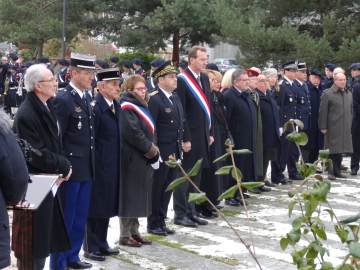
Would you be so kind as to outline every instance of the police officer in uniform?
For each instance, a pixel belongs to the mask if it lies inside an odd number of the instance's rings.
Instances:
[[[138,58],[134,58],[132,61],[132,63],[134,70],[134,74],[139,74],[141,76],[146,80],[147,79],[147,75],[145,70],[143,70],[141,66],[143,62],[142,60]]]
[[[9,80],[7,84],[8,84],[9,89],[7,94],[8,98],[8,102],[9,110],[12,116],[14,116],[15,112],[13,108],[15,108],[19,106],[18,101],[19,103],[19,99],[17,94],[18,88],[18,86],[20,78],[17,71],[17,66],[12,64],[7,66],[10,72]]]
[[[325,89],[330,88],[333,84],[333,72],[336,67],[335,65],[330,62],[328,62],[324,64],[325,70],[325,74],[327,74],[323,77],[322,84],[325,88]]]
[[[285,138],[292,131],[292,127],[290,127],[285,131],[283,131],[283,125],[291,119],[296,119],[296,92],[293,86],[293,81],[296,77],[298,70],[298,60],[293,60],[283,64],[284,72],[284,80],[280,86],[279,97],[280,123],[280,127],[281,139],[282,147],[278,149],[277,160],[271,162],[272,167],[271,172],[272,183],[279,184],[287,184],[293,181],[285,178],[284,174],[285,168],[287,164],[288,159],[289,145],[290,141]]]
[[[40,57],[37,59],[39,64],[44,64],[52,73],[54,76],[54,71],[52,67],[50,65],[50,60],[46,57]]]
[[[310,121],[311,109],[309,92],[306,84],[304,83],[308,80],[307,73],[306,63],[298,63],[298,71],[296,79],[293,82],[293,86],[296,92],[296,118],[300,120],[304,124],[304,128],[301,130],[298,129],[298,132],[305,131],[310,128]],[[289,157],[287,167],[290,179],[295,180],[304,180],[299,174],[297,170],[296,165],[299,161],[299,152],[297,147],[294,142],[290,142]]]
[[[91,99],[85,90],[91,88],[91,83],[94,78],[95,62],[96,56],[94,55],[73,52],[71,55],[70,65],[71,79],[65,90],[58,93],[53,101],[57,114],[61,120],[64,150],[67,158],[71,163],[73,172],[69,180],[60,186],[58,192],[60,192],[65,222],[67,227],[72,247],[70,251],[51,254],[50,269],[62,269],[67,267],[77,269],[84,269],[93,267],[90,263],[80,261],[79,252],[83,242],[85,227],[89,206],[92,183],[95,176],[95,136],[94,119],[90,105]]]
[[[109,59],[110,63],[110,66],[113,68],[119,68],[117,64],[119,61],[119,57],[115,56],[111,56]]]
[[[119,250],[110,248],[107,239],[107,235],[110,217],[119,216],[119,194],[120,172],[120,111],[119,104],[116,100],[120,91],[119,84],[118,68],[99,69],[97,73],[99,92],[91,103],[94,116],[96,138],[95,143],[96,147],[95,156],[95,175],[96,181],[94,181],[91,193],[89,212],[86,225],[83,245],[84,255],[87,258],[98,261],[104,261],[106,256],[118,254]]]
[[[357,171],[359,170],[360,152],[360,63],[353,63],[349,68],[351,71],[352,78],[348,80],[346,88],[352,92],[353,98],[353,115],[352,130],[353,152],[351,156],[351,175],[357,175]]]
[[[3,91],[5,91],[5,84],[7,77],[8,79],[11,73],[9,69],[9,65],[17,65],[16,60],[18,60],[18,56],[16,54],[12,53],[9,54],[10,61],[4,64],[2,70],[1,74],[2,80]],[[7,95],[4,95],[4,110],[8,113],[10,113],[9,97],[8,93]]]
[[[151,70],[151,76],[148,81],[147,84],[148,92],[150,93],[155,90],[157,83],[156,77],[155,79],[152,75],[152,74],[158,67],[164,63],[164,60],[162,59],[156,59],[150,62]]]
[[[157,82],[156,89],[150,94],[149,109],[155,125],[156,129],[154,137],[155,143],[159,148],[161,157],[163,161],[167,161],[170,155],[175,155],[176,159],[182,159],[182,146],[184,114],[180,99],[174,91],[177,87],[177,73],[171,61],[166,61],[153,72],[152,76]],[[167,227],[165,221],[167,214],[168,206],[172,193],[171,191],[165,192],[170,183],[177,178],[178,171],[178,167],[172,168],[168,167],[165,163],[160,163],[159,169],[155,170],[153,177],[152,194],[152,212],[147,219],[147,229],[149,233],[160,235],[174,234],[175,232]]]
[[[64,90],[69,83],[70,81],[70,73],[68,69],[70,63],[65,59],[61,59],[57,61],[60,68],[60,70],[58,74],[57,75],[58,87],[58,91],[60,91]]]
[[[360,83],[360,62],[356,63],[353,63],[349,68],[349,69],[351,73],[351,78],[348,79],[346,86],[347,89],[352,92],[354,86],[358,83]]]
[[[132,65],[130,60],[123,60],[121,63],[123,68],[123,72],[120,77],[120,87],[123,84],[127,77],[128,77],[132,74],[134,73],[131,71],[131,67]]]

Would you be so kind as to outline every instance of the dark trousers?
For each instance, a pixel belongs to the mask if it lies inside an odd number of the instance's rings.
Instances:
[[[286,139],[286,136],[290,133],[283,133],[280,139],[281,139],[281,147],[277,149],[277,160],[272,161],[271,164],[271,180],[275,182],[278,182],[285,178],[284,174],[283,173],[285,170],[287,163],[288,158],[289,146],[290,141]]]
[[[43,259],[34,259],[33,262],[33,270],[40,270],[44,269],[45,265],[46,258],[41,258]]]
[[[84,239],[83,244],[83,249],[84,251],[89,253],[96,252],[100,252],[109,248],[109,246],[107,240],[107,235],[109,223],[109,218],[100,219],[88,218],[86,223]]]
[[[357,172],[359,169],[360,156],[360,152],[359,150],[355,150],[351,155],[351,167],[350,165],[351,170],[355,170]]]
[[[314,163],[318,158],[318,154],[319,150],[301,149],[302,150],[303,158],[305,163]]]
[[[148,216],[147,221],[147,228],[152,230],[166,226],[165,221],[167,214],[168,206],[172,195],[172,191],[165,192],[170,183],[176,179],[179,174],[178,171],[179,171],[178,167],[174,168],[169,167],[163,163],[161,163],[159,169],[154,171],[152,189],[152,213]]]
[[[329,157],[329,159],[331,159],[333,163],[333,171],[329,171],[329,174],[334,174],[335,176],[341,174],[340,165],[341,167],[342,158],[342,154],[330,154]]]
[[[258,176],[258,180],[260,181],[264,181],[265,179],[266,174],[269,163],[271,156],[271,154],[273,150],[271,149],[266,149],[264,150],[263,151],[263,172],[262,176]]]
[[[190,216],[195,213],[195,203],[193,202],[188,202],[189,194],[190,193],[198,193],[192,185],[187,180],[183,184],[178,187],[174,189],[173,198],[173,206],[175,214],[175,218],[179,218],[180,219],[185,217],[186,216]],[[201,168],[197,176],[191,177],[192,180],[198,188],[200,186],[201,178],[201,170],[202,172]],[[185,169],[186,173],[189,173],[192,168],[188,169]],[[178,175],[178,177],[182,177],[184,175],[180,174],[182,175]]]
[[[292,142],[290,142],[289,145],[288,160],[287,167],[289,176],[294,176],[298,175],[298,171],[297,170],[296,165],[299,161],[299,157],[300,155],[296,143]]]
[[[91,179],[90,181],[79,182],[73,181],[64,181],[60,186],[58,192],[60,192],[63,209],[64,218],[71,243],[72,249],[68,251],[51,254],[50,261],[50,269],[63,269],[69,264],[80,261],[79,254],[84,238],[85,227],[87,220],[90,198],[92,183]]]

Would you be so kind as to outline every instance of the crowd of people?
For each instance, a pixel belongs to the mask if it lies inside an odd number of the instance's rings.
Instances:
[[[222,75],[214,64],[208,64],[206,48],[194,45],[188,52],[189,66],[180,65],[179,72],[172,62],[156,59],[151,64],[150,79],[141,67],[142,59],[122,60],[123,71],[118,67],[119,57],[113,56],[109,59],[110,65],[105,61],[97,60],[95,55],[72,52],[70,61],[63,59],[56,62],[60,68],[56,74],[48,64],[50,59],[40,59],[38,64],[27,62],[23,64],[16,62],[19,57],[11,53],[9,62],[3,63],[2,80],[5,112],[14,118],[14,131],[19,139],[24,139],[42,154],[34,156],[25,162],[20,157],[11,174],[3,169],[11,159],[1,158],[0,185],[4,198],[0,197],[2,206],[18,202],[25,192],[28,174],[59,174],[57,193],[50,192],[36,211],[14,210],[12,245],[19,270],[43,269],[46,257],[50,256],[50,268],[55,270],[92,268],[92,263],[80,260],[79,253],[82,247],[86,259],[104,261],[108,255],[118,254],[119,250],[111,248],[107,241],[107,234],[110,218],[119,216],[119,244],[134,247],[152,244],[139,233],[139,217],[147,217],[147,233],[164,236],[177,233],[167,226],[167,209],[173,195],[174,224],[191,227],[208,225],[207,219],[219,217],[208,202],[197,204],[189,201],[189,193],[196,191],[187,181],[172,192],[165,190],[173,180],[182,176],[179,169],[165,166],[170,155],[182,160],[182,167],[188,173],[198,160],[202,159],[201,171],[191,179],[218,209],[224,208],[217,199],[221,193],[237,183],[230,175],[215,175],[216,170],[232,161],[212,162],[227,151],[225,141],[229,138],[234,149],[248,149],[252,154],[235,156],[235,163],[242,173],[242,181],[263,182],[261,187],[248,191],[254,193],[270,192],[272,187],[303,179],[295,169],[300,157],[299,147],[285,138],[294,128],[283,129],[285,123],[292,119],[300,119],[310,142],[300,148],[302,157],[307,164],[315,162],[321,149],[329,149],[334,166],[327,177],[332,180],[346,177],[342,172],[342,153],[351,154],[351,174],[356,175],[359,168],[360,146],[358,142],[360,119],[360,62],[350,66],[352,77],[347,82],[344,70],[329,63],[325,64],[326,77],[296,60],[286,62],[279,69],[269,68],[262,71],[256,67],[229,70]],[[0,140],[12,142],[12,149],[16,147],[5,113],[0,111]],[[1,243],[0,268],[9,265],[9,247]],[[225,200],[226,205],[238,207],[244,203],[238,191],[233,197]],[[23,182],[15,191],[4,180],[16,178]],[[10,142],[0,146],[0,157],[6,156]],[[271,163],[271,177],[267,177],[268,164]],[[242,197],[249,198],[249,193],[244,188]],[[20,151],[11,149],[10,158]],[[0,219],[9,221],[2,214]],[[287,167],[288,177],[284,176]],[[301,131],[295,124],[296,131]]]

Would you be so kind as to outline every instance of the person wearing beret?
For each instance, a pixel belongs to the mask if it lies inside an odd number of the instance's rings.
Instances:
[[[280,86],[279,97],[278,103],[280,116],[279,120],[282,146],[283,147],[279,148],[278,147],[277,160],[272,162],[271,182],[277,184],[287,184],[293,181],[285,178],[284,173],[286,166],[288,162],[288,156],[290,141],[285,138],[289,133],[293,131],[291,126],[285,131],[283,131],[283,125],[291,119],[297,119],[296,110],[296,101],[297,95],[293,85],[294,80],[298,71],[298,60],[292,60],[283,64],[284,72],[284,79]]]
[[[90,88],[94,77],[96,55],[72,52],[69,69],[71,74],[71,80],[64,90],[59,92],[53,100],[53,104],[60,119],[62,129],[63,143],[66,157],[70,162],[72,166],[72,174],[69,180],[61,184],[57,192],[60,193],[64,216],[71,242],[72,249],[66,252],[61,252],[52,254],[50,260],[50,269],[62,269],[67,267],[77,269],[82,269],[91,268],[92,264],[80,261],[79,254],[83,241],[89,206],[92,183],[95,177],[95,139],[94,116],[90,105],[91,101],[91,97],[85,90]]]
[[[46,57],[40,57],[37,59],[39,64],[44,64],[53,74],[53,75],[55,74],[53,69],[50,65],[50,60]]]
[[[117,68],[118,70],[118,74],[120,80],[121,74],[121,70],[118,65],[117,63],[119,62],[119,57],[115,56],[111,56],[109,59],[110,63],[110,66],[113,68]]]
[[[182,73],[184,72],[187,66],[184,62],[179,62],[178,64],[179,68],[179,72]]]
[[[349,67],[350,73],[351,71],[351,76],[347,81],[346,88],[352,92],[353,87],[358,83],[360,83],[360,62],[356,63],[354,63]]]
[[[17,93],[20,79],[20,77],[17,71],[17,65],[10,64],[9,66],[8,64],[8,68],[10,72],[9,81],[5,83],[5,87],[7,84],[8,88],[8,94],[7,92],[8,99],[8,103],[9,111],[12,117],[13,117],[16,112],[16,108],[20,105],[22,97],[19,97]]]
[[[94,120],[94,127],[96,136],[95,141],[95,180],[91,191],[89,211],[85,231],[83,243],[84,256],[95,261],[104,261],[108,255],[119,254],[118,250],[110,248],[107,239],[107,235],[110,218],[119,215],[120,156],[120,109],[119,104],[116,100],[120,91],[119,84],[118,68],[99,69],[97,75],[99,92],[91,103]]]
[[[164,63],[164,60],[162,59],[156,59],[150,62],[151,70],[151,74],[160,66]],[[149,81],[147,83],[148,92],[150,93],[155,90],[157,83],[157,81],[152,75],[149,79]]]
[[[217,65],[213,63],[208,63],[206,67],[206,69],[210,70],[219,71],[219,70]]]
[[[134,74],[137,74],[141,76],[146,80],[147,79],[147,75],[145,70],[143,70],[141,66],[143,62],[142,60],[138,58],[134,58],[132,61],[132,63],[134,70]]]
[[[123,69],[123,71],[120,77],[120,87],[122,86],[127,77],[128,77],[132,74],[133,74],[132,70],[131,69],[132,65],[130,60],[124,60],[121,62]]]
[[[9,69],[9,65],[16,65],[16,60],[18,60],[18,56],[16,54],[12,53],[11,52],[9,56],[10,60],[10,61],[6,63],[4,63],[1,74],[2,82],[3,89],[5,90],[5,83],[7,78],[9,78],[11,73]],[[6,113],[10,113],[11,111],[9,104],[9,97],[8,95],[4,95],[4,109]]]
[[[352,90],[353,100],[353,112],[352,133],[353,148],[354,152],[351,156],[351,175],[356,175],[359,169],[360,155],[360,63],[353,63],[350,67],[352,78],[347,82],[347,89]],[[352,81],[349,83],[351,79]]]
[[[69,66],[69,62],[65,59],[61,59],[57,62],[60,68],[60,70],[58,74],[57,75],[58,87],[58,91],[64,90],[69,83],[70,81],[70,73],[68,68]]]
[[[149,110],[155,126],[154,142],[159,149],[162,160],[167,162],[169,155],[175,155],[176,160],[182,158],[182,143],[184,127],[183,124],[184,115],[180,99],[177,94],[173,92],[177,87],[177,73],[171,61],[166,61],[153,71],[152,76],[157,82],[155,90],[150,93]],[[164,162],[161,162],[159,168],[154,171],[152,187],[152,212],[147,219],[147,231],[152,234],[161,235],[174,234],[175,232],[167,227],[165,221],[172,191],[165,191],[171,182],[177,178],[178,171],[178,167],[172,168],[168,167]]]
[[[325,70],[325,74],[327,74],[323,77],[322,84],[325,88],[326,89],[330,88],[333,84],[333,72],[336,67],[335,65],[330,62],[328,62],[324,64]]]

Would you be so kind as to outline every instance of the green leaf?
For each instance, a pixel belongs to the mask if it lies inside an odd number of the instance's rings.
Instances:
[[[285,132],[289,127],[290,125],[291,127],[291,122],[289,121],[285,123],[283,127],[283,130],[284,134]]]
[[[202,202],[206,201],[206,193],[189,193],[189,197],[188,202],[195,202],[199,204]]]
[[[347,225],[347,228],[348,226],[351,230],[354,236],[354,238],[355,238],[355,235],[357,234],[358,226],[359,225]],[[355,241],[358,241],[358,235],[356,238],[356,239],[353,240]]]
[[[247,149],[242,149],[240,150],[233,150],[233,153],[236,154],[241,155],[246,154],[250,154],[253,152]]]
[[[331,187],[331,182],[327,180],[323,182],[317,182],[318,188],[315,184],[313,187],[314,188],[310,190],[310,192],[315,199],[322,202],[326,202],[326,197]]]
[[[345,219],[340,220],[339,223],[339,224],[344,225],[349,223],[358,221],[360,218],[360,213],[359,213],[356,215],[352,216]]]
[[[236,185],[232,187],[227,190],[221,194],[217,200],[220,201],[224,199],[230,198],[234,197],[235,194],[238,189],[238,186]]]
[[[296,163],[297,172],[298,171],[300,176],[304,178],[305,178],[304,176],[307,168],[306,165],[304,165],[300,163]]]
[[[332,270],[334,268],[331,262],[326,262],[325,260],[322,264],[322,266],[321,270]]]
[[[181,160],[179,163],[179,160],[175,162],[171,161],[165,161],[165,164],[171,168],[175,168],[178,164],[181,164]]]
[[[300,229],[302,224],[302,219],[300,218],[296,218],[298,219],[295,219],[292,223],[293,230],[298,230]]]
[[[225,141],[225,145],[229,147],[230,147],[230,144],[233,148],[234,146],[235,145],[231,145],[231,141],[232,140],[228,139]]]
[[[319,203],[313,196],[309,196],[309,199],[311,203],[312,207],[312,211],[316,211],[315,210],[317,207]]]
[[[300,129],[303,130],[304,126],[303,122],[297,119],[294,120],[294,121],[297,126],[299,126]]]
[[[306,163],[305,166],[306,164],[306,170],[304,174],[305,179],[306,178],[316,173],[316,167],[315,165],[310,163]]]
[[[252,189],[260,187],[264,185],[264,182],[243,182],[242,181],[241,186],[249,190],[253,190]]]
[[[345,243],[347,239],[348,235],[348,232],[346,230],[342,229],[337,225],[334,226],[336,232],[340,239],[342,243]]]
[[[299,141],[297,143],[302,146],[306,145],[308,142],[308,137],[306,133],[302,132],[299,133],[300,137]]]
[[[325,169],[325,171],[332,171],[333,169],[333,163],[331,159],[327,159],[326,161],[328,164]]]
[[[215,172],[215,175],[225,175],[229,174],[230,171],[233,167],[233,165],[229,165],[231,166],[225,166],[221,168]]]
[[[334,214],[332,210],[330,209],[325,209],[322,211],[324,211],[328,212],[330,216],[332,221],[333,221]]]
[[[315,247],[311,246],[309,249],[309,250],[306,255],[306,258],[311,259],[315,259],[317,257],[318,253],[318,251],[313,248]]]
[[[293,133],[289,133],[286,137],[286,139],[287,139],[296,143],[301,140],[301,135],[298,133],[297,133],[291,132]]]
[[[237,181],[241,181],[242,177],[243,177],[241,171],[237,168],[235,166],[235,170],[234,167],[231,172],[232,177]]]
[[[301,259],[300,254],[299,256],[298,252],[294,251],[292,252],[291,253],[292,258],[293,256],[293,260],[294,264],[297,264]]]
[[[355,268],[350,264],[345,264],[343,267],[342,265],[342,264],[338,266],[333,270],[355,270]]]
[[[182,178],[179,178],[170,183],[170,184],[166,190],[167,191],[173,190],[174,189],[179,186],[186,181],[186,178],[184,177],[180,177]]]
[[[304,202],[305,208],[305,215],[309,217],[311,217],[312,213],[313,213],[312,209],[312,205],[310,201],[309,200],[305,200]]]
[[[325,252],[325,249],[320,245],[313,243],[312,244],[312,245],[316,251],[317,251],[322,255],[320,256],[324,256]]]
[[[329,153],[329,149],[325,149],[327,150],[320,150],[319,153],[319,157],[322,159],[328,159]]]
[[[325,228],[325,227],[322,221],[319,217],[314,217],[314,221],[315,219],[317,223],[321,228]]]
[[[318,236],[319,237],[324,240],[327,240],[327,236],[324,230],[323,229],[319,229],[319,231],[318,229],[316,233]]]
[[[289,215],[289,219],[291,216],[292,212],[295,205],[296,203],[297,205],[297,201],[291,201],[289,204],[289,208],[288,206],[289,210],[289,214],[288,212]]]
[[[282,238],[280,241],[280,245],[282,250],[284,251],[287,247],[289,243],[289,240],[286,238]]]
[[[304,229],[303,234],[305,235],[309,233],[309,230],[308,229]]]
[[[293,243],[297,243],[300,239],[301,235],[301,231],[298,229],[296,230],[292,229],[287,235],[289,238]]]
[[[295,191],[292,189],[288,191],[288,195],[291,199],[292,198],[295,196]]]
[[[190,176],[196,176],[198,173],[200,171],[203,159],[202,157],[201,159],[199,159],[192,169],[188,174]]]
[[[323,177],[320,175],[316,174],[315,176],[314,174],[314,178],[320,181],[323,181]]]
[[[359,259],[360,259],[360,243],[356,242],[350,242],[349,249],[349,251],[350,255],[351,255]]]
[[[213,163],[215,163],[219,161],[225,161],[230,155],[230,153],[227,153],[222,156],[214,160]]]

